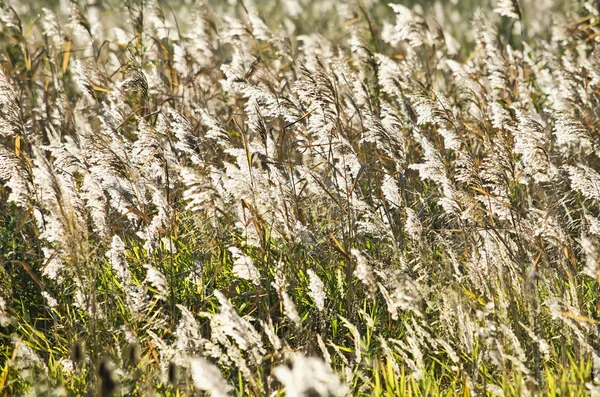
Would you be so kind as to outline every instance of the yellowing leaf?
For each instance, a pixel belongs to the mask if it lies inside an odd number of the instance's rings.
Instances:
[[[331,232],[329,234],[336,246],[342,254],[348,258],[350,258],[349,257],[341,243],[338,240]]]
[[[92,88],[96,91],[107,92],[111,92],[107,89],[99,86],[93,85],[92,85]]]
[[[63,61],[62,65],[62,69],[63,73],[65,73],[67,69],[69,61],[70,56],[71,42],[72,41],[67,41],[65,49]]]
[[[600,322],[600,321],[584,316],[578,315],[568,312],[559,312],[559,314],[565,317],[570,318],[579,322],[585,322],[595,324],[599,324]]]

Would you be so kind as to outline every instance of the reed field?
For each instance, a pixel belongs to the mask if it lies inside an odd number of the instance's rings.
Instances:
[[[600,1],[567,0],[224,0],[172,1],[144,0],[0,0],[0,396],[279,396],[302,397],[384,396],[600,396],[600,50]]]

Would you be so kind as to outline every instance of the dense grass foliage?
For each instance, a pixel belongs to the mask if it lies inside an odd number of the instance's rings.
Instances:
[[[165,395],[344,396],[597,395],[600,391],[599,314],[600,244],[600,56],[597,50],[600,14],[597,2],[547,0],[443,1],[392,3],[371,1],[239,0],[162,5],[154,1],[74,2],[56,0],[44,7],[26,2],[0,3],[0,395],[7,395]]]

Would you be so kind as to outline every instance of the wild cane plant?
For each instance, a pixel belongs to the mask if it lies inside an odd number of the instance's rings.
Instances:
[[[368,395],[577,395],[598,392],[600,357],[597,352],[600,209],[599,136],[600,62],[596,49],[600,11],[595,1],[502,1],[481,10],[468,22],[451,2],[437,2],[424,14],[421,7],[363,1],[341,5],[330,1],[279,0],[280,16],[266,5],[248,0],[163,7],[153,0],[87,4],[63,1],[52,9],[0,1],[2,30],[0,45],[0,389],[3,395],[258,395],[321,396]],[[317,33],[307,30],[326,18],[330,26]]]

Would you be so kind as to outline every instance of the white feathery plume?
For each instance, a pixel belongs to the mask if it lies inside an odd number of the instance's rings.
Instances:
[[[450,108],[442,97],[440,93],[435,93],[433,98],[427,94],[421,92],[412,95],[411,99],[412,99],[414,109],[417,115],[417,125],[436,124],[443,128],[449,120],[450,118],[446,110]]]
[[[209,318],[211,323],[211,338],[226,347],[230,344],[228,337],[232,338],[240,349],[249,353],[254,363],[259,363],[265,353],[265,350],[260,335],[247,319],[240,317],[225,296],[219,291],[215,289],[214,294],[218,299],[220,306],[220,312],[216,314],[202,313],[202,315]]]
[[[136,133],[138,138],[133,144],[131,150],[131,163],[137,167],[135,174],[133,179],[138,178],[142,175],[149,181],[158,187],[164,185],[166,178],[162,159],[163,157],[163,149],[160,134],[146,122],[143,118],[137,117],[138,124]]]
[[[283,347],[283,343],[277,334],[272,320],[269,315],[267,321],[259,320],[262,326],[264,332],[267,336],[272,346],[275,351],[279,351]]]
[[[326,294],[324,289],[324,285],[322,281],[312,269],[308,269],[307,273],[309,277],[309,290],[308,294],[313,300],[316,306],[319,311],[323,311],[325,307]]]
[[[416,213],[412,208],[406,207],[406,218],[405,229],[410,238],[416,241],[420,241],[423,228],[421,222],[418,217]]]
[[[349,389],[332,370],[330,366],[319,358],[311,357],[305,357],[298,353],[292,357],[291,368],[285,365],[278,366],[272,371],[276,378],[283,384],[286,389],[286,396],[291,397],[303,397],[308,395],[329,396],[337,396],[341,397],[347,395]]]
[[[56,16],[52,11],[45,7],[41,9],[43,16],[40,20],[43,30],[43,34],[50,40],[56,44],[60,38],[61,29]]]
[[[117,274],[120,279],[128,279],[130,275],[128,269],[128,265],[125,258],[125,246],[122,240],[118,235],[114,235],[112,239],[110,249],[106,252],[105,256],[109,259],[110,264]]]
[[[4,327],[8,325],[10,320],[9,316],[7,314],[6,302],[4,298],[0,295],[0,327]]]
[[[592,147],[592,143],[590,140],[589,134],[583,123],[571,116],[563,112],[557,112],[552,115],[556,121],[552,132],[556,138],[556,144],[564,151],[566,147],[574,146],[580,148],[585,153],[589,153]]]
[[[553,165],[549,162],[549,150],[550,142],[549,135],[545,130],[543,126],[530,115],[519,109],[516,109],[518,123],[518,127],[512,131],[515,138],[514,152],[521,155],[521,160],[525,173],[531,176],[535,182],[546,182],[551,180],[555,172]]]
[[[589,225],[589,229],[588,230],[590,234],[600,237],[600,219],[591,216],[586,214],[585,217]]]
[[[61,257],[62,252],[64,251],[60,250],[53,249],[46,247],[42,247],[42,251],[44,254],[44,263],[42,275],[50,279],[55,281],[58,285],[62,284],[65,278],[65,266]]]
[[[230,396],[230,392],[233,391],[233,387],[227,383],[217,366],[210,363],[202,357],[193,357],[189,359],[190,370],[193,382],[195,387],[200,390],[205,391],[212,397],[223,397]]]
[[[157,208],[156,214],[153,216],[150,222],[145,229],[143,233],[137,233],[141,238],[145,240],[144,247],[149,253],[154,251],[159,245],[161,230],[167,230],[172,216],[172,210],[167,200],[165,192],[161,189],[151,186],[151,189],[155,191],[152,195],[152,202]],[[167,243],[167,249],[170,250],[174,248],[171,243]]]
[[[395,274],[391,272],[377,271],[379,278],[383,281],[376,283],[386,303],[388,311],[393,319],[397,319],[400,311],[412,311],[417,317],[422,317],[421,306],[422,297],[420,291],[422,288],[417,281],[411,280],[399,274]]]
[[[586,197],[591,199],[600,200],[600,174],[590,167],[583,164],[579,164],[576,166],[566,166],[564,167],[568,173],[572,188],[578,191]]]
[[[352,336],[354,344],[354,362],[358,365],[361,363],[362,359],[361,342],[361,338],[360,333],[357,327],[344,317],[340,315],[338,315],[340,319],[344,325],[350,332]]]
[[[587,237],[582,237],[580,240],[580,244],[584,254],[585,258],[585,263],[583,271],[584,274],[595,279],[600,280],[600,262],[599,264],[600,253],[598,249],[594,245],[591,239]]]
[[[447,179],[445,166],[442,160],[442,157],[440,153],[430,141],[424,136],[418,133],[415,138],[420,144],[423,150],[423,157],[426,162],[419,164],[413,164],[409,165],[409,169],[413,169],[418,171],[419,175],[422,180],[430,179],[435,182],[442,184]]]
[[[187,154],[192,162],[201,167],[203,163],[200,153],[200,143],[197,137],[193,134],[193,130],[190,122],[176,111],[170,108],[169,108],[168,112],[172,122],[171,126],[177,139],[175,146],[177,149]]]
[[[323,355],[323,357],[325,361],[328,365],[332,365],[332,361],[331,356],[323,340],[322,336],[318,333],[316,335],[318,345]]]
[[[542,303],[548,310],[551,316],[552,320],[562,323],[568,327],[572,332],[575,338],[580,345],[583,351],[589,351],[592,349],[587,339],[586,334],[591,325],[588,323],[582,322],[578,322],[564,315],[564,313],[568,313],[576,318],[582,318],[582,315],[578,309],[564,300],[555,296],[551,296]]]
[[[18,104],[16,95],[11,85],[8,81],[4,72],[0,69],[0,136],[11,137],[23,134],[24,130],[23,123],[21,118],[20,109]]]
[[[243,252],[243,251],[236,247],[229,247],[228,250],[232,255],[234,262],[233,268],[232,270],[235,275],[243,279],[251,281],[254,285],[259,286],[261,277],[259,272],[252,259]]]
[[[403,90],[407,84],[406,79],[405,71],[401,69],[400,65],[385,55],[377,53],[375,56],[379,70],[378,77],[378,82],[384,92],[393,97],[399,98],[403,98]]]
[[[382,182],[381,189],[384,198],[388,204],[392,207],[401,207],[403,202],[399,187],[396,178],[388,175],[384,179]]]
[[[230,144],[230,139],[228,134],[226,130],[219,120],[211,115],[204,109],[201,108],[196,111],[200,114],[202,123],[207,129],[205,136],[205,138],[213,141],[220,146],[224,147],[228,147]]]
[[[264,20],[260,16],[259,12],[254,0],[248,0],[244,2],[246,8],[249,21],[252,28],[252,32],[253,36],[260,40],[271,41],[273,34],[269,29]]]
[[[42,293],[41,293],[45,300],[47,305],[51,308],[55,308],[58,306],[58,302],[50,293],[46,291],[42,291]]]
[[[176,354],[194,354],[199,353],[204,346],[205,341],[200,332],[200,327],[194,316],[189,309],[182,305],[177,305],[177,307],[181,312],[182,315],[176,330],[175,331],[175,335],[176,339],[173,346],[178,353]]]
[[[89,215],[91,219],[94,232],[103,237],[108,236],[107,211],[107,207],[108,201],[105,195],[101,182],[96,179],[91,173],[86,172],[83,178],[83,182],[81,188],[81,197],[85,200]]]
[[[492,126],[497,129],[501,129],[514,127],[515,124],[511,117],[509,112],[498,102],[492,102],[489,107],[488,115],[490,115]]]
[[[157,290],[155,296],[159,299],[166,300],[169,294],[168,283],[166,278],[162,272],[155,267],[149,264],[144,264],[144,267],[147,271],[144,283],[150,285]]]
[[[424,44],[429,45],[431,41],[430,33],[423,18],[412,11],[407,7],[400,4],[396,4],[390,3],[389,5],[396,15],[396,20],[394,25],[386,23],[382,34],[382,38],[393,46],[397,46],[400,42],[405,41],[412,47],[418,47]]]
[[[424,355],[422,349],[422,343],[425,343],[421,339],[419,334],[415,332],[415,328],[417,325],[414,320],[411,323],[407,322],[405,323],[406,331],[405,341],[391,338],[388,340],[395,344],[395,349],[398,353],[403,358],[406,365],[410,368],[415,379],[420,380],[423,376],[425,368]]]
[[[7,201],[9,202],[13,202],[21,208],[29,208],[30,200],[33,194],[33,187],[28,177],[29,173],[24,162],[16,156],[14,152],[10,151],[2,145],[0,145],[0,181],[4,183],[11,191]]]
[[[126,306],[134,318],[139,319],[143,317],[145,309],[152,303],[148,299],[144,286],[137,285],[133,282],[125,254],[125,246],[122,240],[118,235],[114,235],[111,242],[111,246],[105,255],[108,259],[125,293],[125,298]]]
[[[176,71],[183,76],[189,75],[190,71],[187,62],[187,56],[186,58],[187,53],[185,48],[179,45],[174,43],[173,46],[173,64]]]
[[[361,252],[354,248],[351,250],[351,254],[356,260],[356,267],[354,271],[354,276],[358,278],[366,287],[371,299],[374,299],[375,295],[375,290],[376,286],[374,276],[370,266],[369,265],[367,260]]]
[[[182,167],[179,172],[180,181],[185,187],[183,194],[183,199],[187,202],[186,209],[193,212],[200,213],[206,213],[210,216],[216,217],[217,208],[223,208],[223,201],[220,195],[227,196],[220,183],[223,177],[220,171],[215,168],[210,168],[208,176],[191,167]]]
[[[485,49],[485,60],[488,72],[488,79],[492,89],[493,99],[502,99],[502,92],[510,86],[507,74],[509,69],[508,64],[504,56],[496,28],[484,15],[481,11],[477,11],[473,20],[473,26],[474,34],[478,42]]]
[[[298,329],[301,325],[301,320],[299,315],[295,304],[289,295],[286,290],[288,287],[288,283],[285,277],[284,270],[283,262],[278,262],[275,273],[275,279],[272,284],[278,293],[284,310],[284,315],[290,319]]]
[[[519,5],[518,0],[498,0],[497,5],[494,11],[500,15],[515,19],[520,19],[520,9]]]
[[[521,322],[519,322],[520,326],[526,331],[528,335],[538,346],[539,351],[542,359],[546,362],[551,359],[550,350],[550,346],[546,340],[542,337],[537,334],[529,327]]]
[[[308,117],[309,127],[309,131],[316,136],[322,136],[324,130],[326,133],[322,139],[333,132],[338,114],[336,103],[336,92],[334,84],[321,60],[315,57],[310,57],[306,65],[299,63],[300,79],[296,81],[294,89],[301,101],[305,102],[309,105],[309,109],[314,110]]]
[[[505,354],[505,358],[509,359],[514,366],[514,368],[524,374],[528,374],[530,372],[525,363],[527,359],[524,351],[519,340],[516,335],[510,327],[504,324],[500,324],[499,328],[502,333],[504,337],[503,339],[509,343],[505,342],[504,346],[505,352],[509,346],[512,354]]]
[[[46,375],[48,372],[48,368],[45,363],[33,349],[15,335],[14,334],[13,341],[14,345],[15,345],[13,353],[14,359],[14,364],[16,369],[19,370],[35,368],[40,368]]]
[[[341,298],[343,299],[344,295],[345,297],[344,279],[342,271],[339,267],[336,271],[336,282],[337,288]]]
[[[188,36],[190,43],[186,47],[189,52],[198,65],[200,67],[209,66],[212,64],[214,56],[214,48],[215,40],[211,26],[211,21],[206,9],[202,5],[198,5],[194,11],[192,18],[194,28],[188,32]],[[166,33],[170,33],[169,29]]]

